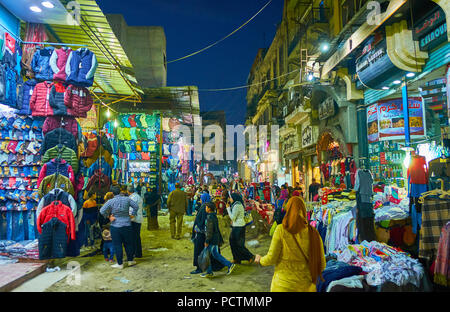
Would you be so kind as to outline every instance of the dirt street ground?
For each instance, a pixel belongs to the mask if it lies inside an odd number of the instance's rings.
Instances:
[[[246,292],[266,292],[270,290],[270,285],[273,273],[273,267],[262,267],[258,265],[243,263],[237,266],[231,275],[226,276],[226,268],[219,272],[215,272],[215,277],[211,279],[189,274],[193,269],[193,244],[190,239],[192,224],[195,217],[184,216],[183,238],[179,240],[170,239],[169,216],[158,216],[160,229],[155,231],[148,231],[145,218],[141,232],[143,252],[143,258],[137,259],[137,265],[132,267],[125,267],[120,270],[111,268],[110,264],[106,263],[102,254],[91,257],[81,269],[81,285],[70,285],[65,278],[45,290],[49,292],[122,292],[126,291],[143,292],[231,292],[237,291]],[[260,243],[256,246],[248,247],[251,253],[265,255],[269,247],[271,238],[256,214],[254,216],[255,221],[253,227],[248,227],[246,238],[247,242],[256,240]],[[222,247],[222,253],[227,259],[232,260],[231,251],[228,245],[228,238],[230,229],[226,218],[219,217],[221,230],[226,244]],[[76,260],[81,258],[65,259],[66,260]]]

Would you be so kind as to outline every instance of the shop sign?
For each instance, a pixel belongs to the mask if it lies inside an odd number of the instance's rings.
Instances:
[[[307,147],[313,144],[313,135],[312,126],[309,125],[304,128],[302,132],[302,148]]]
[[[381,23],[376,23],[373,25],[368,24],[367,22],[362,25],[343,43],[342,47],[337,50],[324,64],[322,71],[321,78],[325,77],[331,71],[347,56],[361,44],[382,24],[407,2],[407,0],[391,0],[385,12],[381,13],[379,17],[379,22]]]
[[[387,53],[386,40],[384,39],[380,40],[378,35],[372,37],[367,43],[363,51],[362,55],[357,58],[356,63],[356,71],[359,79],[364,86],[376,89],[380,88],[386,81],[399,72],[399,71],[392,62]]]
[[[402,98],[398,98],[379,102],[368,107],[367,114],[368,143],[373,143],[378,141],[395,140],[404,139],[404,120]],[[411,138],[419,138],[425,136],[425,118],[423,102],[421,98],[408,98],[410,129]]]
[[[434,47],[447,40],[447,24],[445,23],[440,26],[430,33],[428,34],[419,41],[419,46],[420,50],[425,51],[429,49],[427,48],[431,48]]]
[[[445,41],[441,38],[444,38],[447,33],[446,17],[444,11],[439,7],[438,7],[430,13],[427,17],[417,24],[417,25],[414,29],[413,35],[413,39],[419,41],[419,45],[421,50],[426,50],[426,48],[432,44],[435,45],[439,43]]]
[[[326,100],[319,104],[319,119],[321,120],[326,119],[335,115],[336,111],[336,105],[334,100],[332,97],[328,97]]]
[[[405,129],[403,111],[402,98],[399,98],[378,102],[378,118],[379,140],[395,140],[404,139],[404,131]],[[408,99],[409,122],[411,138],[416,138],[424,136],[425,134],[424,106],[421,98],[416,97]]]
[[[368,141],[369,143],[373,143],[379,141],[378,124],[378,104],[373,104],[367,108],[367,121]]]
[[[381,165],[385,165],[387,164],[385,152],[380,152],[380,163]]]

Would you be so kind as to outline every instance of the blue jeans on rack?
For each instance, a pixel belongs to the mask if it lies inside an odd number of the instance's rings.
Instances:
[[[211,253],[211,257],[217,260],[225,266],[226,266],[229,268],[232,264],[232,263],[220,254],[218,250],[218,245],[210,245],[206,248],[209,248]],[[207,270],[208,275],[209,274],[213,273],[211,261],[210,264]]]

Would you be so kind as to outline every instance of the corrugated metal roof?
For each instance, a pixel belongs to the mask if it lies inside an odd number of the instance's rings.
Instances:
[[[142,96],[142,101],[136,106],[133,105],[133,99],[124,99],[123,101],[114,103],[110,106],[114,109],[120,112],[125,112],[130,111],[131,106],[133,111],[141,111],[145,112],[157,110],[162,111],[176,115],[180,113],[199,114],[200,112],[198,89],[196,86],[180,86],[176,87],[144,88],[144,93]]]
[[[80,7],[80,26],[60,25],[47,25],[49,32],[60,42],[70,44],[75,44],[86,45],[96,56],[99,64],[95,76],[95,82],[98,87],[94,92],[104,92],[112,94],[118,94],[126,96],[131,95],[135,95],[136,101],[140,102],[139,88],[135,79],[132,65],[121,45],[119,41],[113,32],[106,18],[101,10],[95,0],[76,0]],[[65,7],[70,0],[59,0]]]

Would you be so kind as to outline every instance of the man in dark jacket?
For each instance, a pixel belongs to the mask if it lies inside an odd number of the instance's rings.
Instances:
[[[175,239],[181,239],[182,228],[183,222],[183,217],[187,210],[188,204],[188,200],[187,196],[185,192],[181,190],[181,185],[177,182],[175,185],[176,189],[169,194],[167,202],[167,206],[169,211],[170,229],[171,233],[171,237]]]
[[[216,212],[216,207],[214,203],[210,202],[206,204],[207,221],[206,219],[206,231],[205,248],[209,248],[211,253],[211,257],[217,260],[224,265],[228,267],[227,275],[231,274],[235,267],[235,264],[232,263],[220,254],[219,250],[219,246],[223,244],[223,240],[222,236],[220,232],[219,225]],[[214,277],[212,267],[211,261],[206,273],[201,274],[201,277]]]

